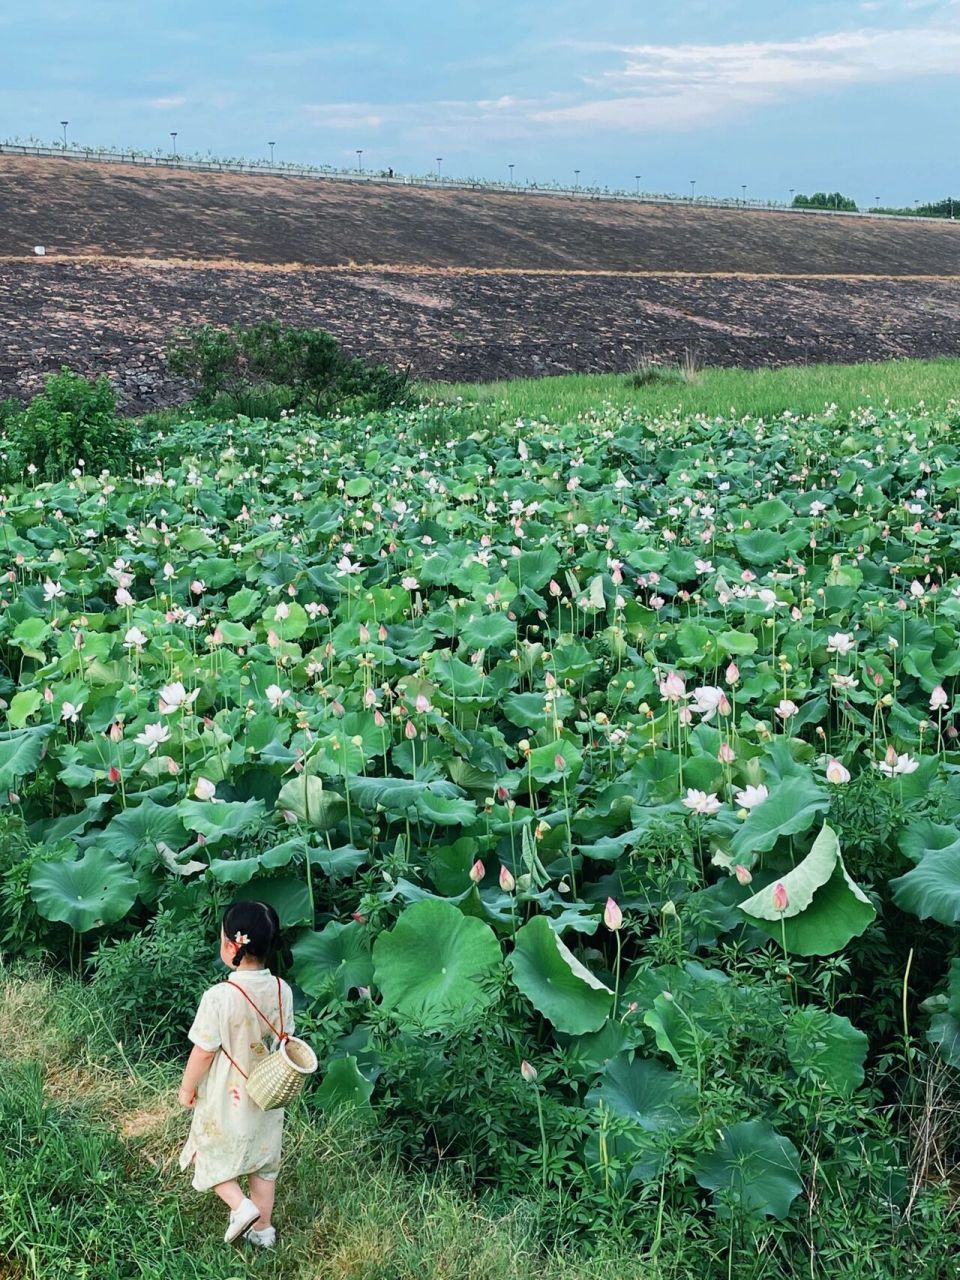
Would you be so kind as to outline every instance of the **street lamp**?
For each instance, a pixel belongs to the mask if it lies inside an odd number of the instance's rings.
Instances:
[[[579,169],[574,169],[575,178],[575,182],[574,189],[577,190],[579,189],[579,178],[581,170]]]
[[[270,141],[268,145],[270,149],[270,161],[272,167],[274,163],[274,149],[276,144],[275,141]]]
[[[356,152],[358,159],[358,171],[361,175],[363,171],[362,166],[362,159],[363,149],[357,149]]]
[[[67,146],[67,126],[69,121],[64,120],[60,122],[63,132],[63,147],[66,152]]]
[[[690,180],[691,190],[691,200],[695,200],[695,190],[696,180]]]
[[[172,140],[173,148],[173,158],[176,159],[177,157],[177,151],[176,142],[178,131],[171,131],[170,135]]]
[[[636,187],[636,194],[639,195],[640,193],[640,187],[641,175],[637,174],[639,175],[635,175]]]
[[[441,171],[442,157],[436,157],[437,169],[437,178],[439,182],[441,175]]]
[[[509,178],[511,187],[513,184],[514,179],[513,175],[514,167],[515,167],[514,163],[510,163],[508,166],[510,178]]]
[[[791,199],[791,206],[793,203],[793,199],[795,191],[795,189],[790,187],[789,192]]]
[[[747,184],[741,184],[742,194],[742,203],[746,204],[745,203],[745,196]]]
[[[876,196],[875,194],[875,206],[879,211],[879,206],[880,196],[878,193]]]

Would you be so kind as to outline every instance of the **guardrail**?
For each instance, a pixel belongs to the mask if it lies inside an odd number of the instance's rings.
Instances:
[[[0,155],[14,155],[70,161],[131,165],[141,168],[342,182],[424,188],[493,192],[511,195],[535,195],[571,199],[739,209],[807,215],[926,222],[956,220],[938,217],[859,210],[854,211],[819,208],[799,208],[781,202],[746,199],[602,189],[583,187],[565,187],[555,184],[519,183],[425,175],[403,176],[389,172],[254,161],[204,159],[69,145],[65,147],[0,142]]]

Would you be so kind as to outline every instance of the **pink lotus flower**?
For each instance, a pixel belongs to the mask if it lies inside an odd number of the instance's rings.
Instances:
[[[529,1083],[535,1082],[538,1077],[538,1071],[533,1065],[526,1060],[523,1060],[520,1067],[520,1070],[523,1080]]]
[[[740,679],[740,673],[739,669],[735,663],[731,661],[725,672],[725,677],[728,684],[733,685],[737,684]]]
[[[749,885],[753,879],[752,874],[746,867],[741,864],[737,864],[734,868],[734,874],[739,884],[743,886]]]
[[[469,878],[476,884],[482,881],[485,875],[485,866],[481,860],[477,859],[469,871]]]
[[[784,698],[780,702],[776,708],[776,714],[784,721],[796,714],[799,708],[792,700]]]
[[[661,695],[665,700],[675,702],[684,697],[686,692],[684,678],[677,673],[671,672],[658,684]]]
[[[721,763],[728,764],[733,763],[736,758],[735,752],[728,742],[722,743],[718,752],[718,759]]]
[[[603,917],[605,926],[611,931],[617,931],[621,928],[623,920],[621,909],[612,897],[608,897],[605,906]]]
[[[940,710],[948,706],[949,698],[942,686],[938,685],[932,691],[929,704],[931,710]]]
[[[509,894],[515,890],[515,878],[506,866],[501,865],[499,875],[499,884],[502,891]]]
[[[417,738],[417,729],[412,720],[407,720],[404,731],[405,733],[405,737],[409,740],[413,740]]]
[[[826,775],[827,781],[835,785],[841,785],[850,781],[851,775],[849,770],[838,760],[834,758],[830,758],[826,768]]]
[[[779,912],[784,912],[789,904],[788,895],[785,887],[782,882],[778,881],[775,886],[773,892],[773,905],[775,910]]]

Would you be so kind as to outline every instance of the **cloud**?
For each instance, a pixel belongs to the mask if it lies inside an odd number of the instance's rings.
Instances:
[[[338,104],[306,104],[303,108],[304,114],[314,123],[320,127],[334,129],[354,129],[360,127],[378,128],[386,122],[383,107],[377,107],[370,104],[348,103]]]
[[[623,62],[618,67],[581,79],[592,95],[580,101],[533,112],[533,119],[542,124],[576,124],[622,128],[689,127],[741,109],[771,104],[832,89],[941,75],[955,75],[960,62],[960,25],[942,24],[893,30],[863,29],[784,41],[759,41],[709,45],[698,44],[622,46],[616,50]],[[601,46],[583,46],[597,53]]]
[[[148,105],[153,109],[163,111],[170,110],[182,107],[189,101],[185,96],[171,96],[169,97],[159,97],[148,101]]]

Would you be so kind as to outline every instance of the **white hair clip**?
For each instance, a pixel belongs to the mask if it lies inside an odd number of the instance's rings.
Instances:
[[[249,937],[245,934],[238,931],[235,935],[234,939],[237,944],[242,945],[249,945],[250,941]]]

